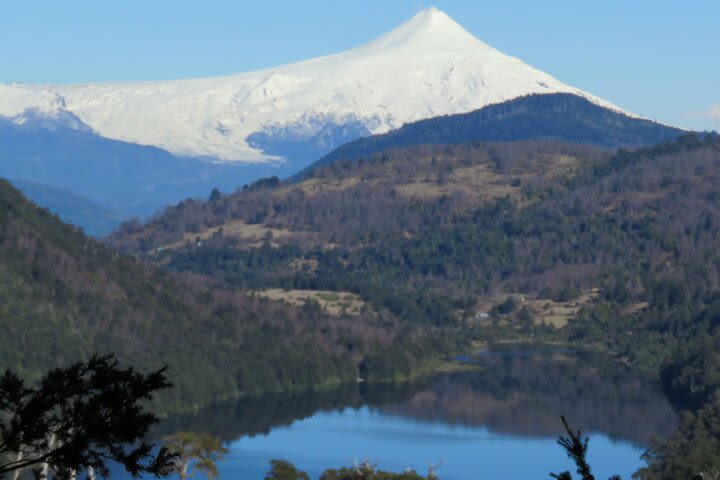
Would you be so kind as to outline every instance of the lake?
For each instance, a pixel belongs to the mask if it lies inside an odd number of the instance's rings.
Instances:
[[[489,351],[464,359],[474,370],[440,374],[415,382],[396,385],[351,385],[328,391],[246,398],[232,404],[218,405],[193,415],[169,419],[161,426],[164,432],[187,430],[211,433],[223,438],[231,452],[219,464],[222,479],[262,480],[273,458],[286,459],[316,479],[324,469],[348,466],[367,460],[383,469],[400,471],[410,467],[425,475],[430,465],[438,465],[437,474],[444,480],[505,478],[510,479],[549,478],[550,471],[574,470],[556,440],[563,431],[560,416],[565,414],[572,426],[587,432],[590,437],[590,460],[598,480],[617,473],[628,479],[643,463],[640,457],[652,439],[668,435],[676,427],[676,416],[658,388],[621,366],[597,356],[562,350],[533,350],[513,348]]]

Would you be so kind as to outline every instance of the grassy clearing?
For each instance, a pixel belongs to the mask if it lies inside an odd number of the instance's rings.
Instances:
[[[492,172],[488,165],[477,165],[475,166],[455,169],[452,173],[440,178],[436,175],[431,176],[427,175],[421,176],[410,182],[397,185],[396,189],[401,195],[411,198],[420,198],[426,200],[436,199],[446,195],[463,194],[469,201],[468,207],[477,206],[483,203],[494,199],[501,198],[507,195],[516,196],[520,194],[520,189],[511,185],[508,181],[508,177],[504,177]]]
[[[539,165],[533,168],[501,173],[496,170],[490,162],[454,168],[451,172],[421,172],[413,180],[400,182],[394,187],[404,197],[428,200],[436,199],[446,195],[461,194],[468,200],[466,208],[474,208],[493,200],[507,196],[522,200],[522,186],[525,182],[534,178],[543,177],[549,178],[570,175],[575,172],[580,162],[578,158],[566,155],[545,155]]]
[[[361,183],[361,178],[354,176],[349,177],[329,178],[314,178],[302,181],[297,187],[301,189],[306,195],[311,196],[327,192],[344,190]]]
[[[247,247],[259,246],[266,242],[270,242],[273,246],[312,235],[305,232],[295,232],[288,230],[268,227],[262,224],[249,224],[235,220],[216,227],[209,228],[199,232],[193,233],[187,232],[182,239],[162,247],[162,249],[177,249],[182,248],[190,244],[197,244],[208,240],[218,235],[238,241],[242,246]]]
[[[565,327],[576,316],[580,309],[592,303],[599,293],[595,289],[572,300],[563,302],[550,299],[533,299],[521,294],[513,294],[517,302],[517,308],[509,314],[500,316],[496,319],[490,318],[489,313],[493,308],[508,299],[508,295],[502,295],[480,298],[477,304],[478,310],[473,319],[481,323],[496,322],[500,325],[510,325],[517,316],[520,310],[525,309],[529,311],[535,325],[548,325],[558,329]]]
[[[556,328],[561,328],[567,325],[577,314],[581,308],[588,305],[594,301],[598,294],[597,289],[586,293],[573,300],[565,302],[559,302],[547,299],[537,299],[526,302],[533,315],[535,325],[543,324],[550,325]]]
[[[253,292],[253,295],[275,301],[282,301],[291,305],[301,307],[309,301],[317,302],[322,309],[332,316],[340,316],[343,314],[358,315],[366,305],[364,301],[358,296],[354,294],[346,292],[301,290],[266,289]]]

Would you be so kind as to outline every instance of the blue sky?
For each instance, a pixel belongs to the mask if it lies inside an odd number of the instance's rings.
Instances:
[[[0,82],[73,82],[169,79],[236,73],[340,51],[362,44],[406,20],[423,7],[437,6],[483,41],[568,83],[600,96],[638,114],[669,123],[694,128],[717,129],[720,123],[720,0],[607,0],[601,1],[571,0],[437,0],[433,2],[406,0],[321,1],[317,0],[194,0],[106,0],[27,0],[3,3],[0,12]]]

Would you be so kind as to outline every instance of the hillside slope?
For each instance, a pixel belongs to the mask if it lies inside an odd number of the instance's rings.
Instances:
[[[37,205],[48,209],[59,216],[64,222],[81,227],[88,236],[100,237],[110,233],[119,226],[126,217],[118,213],[103,207],[85,198],[68,191],[33,182],[21,180],[11,180],[12,184]]]
[[[109,240],[120,246],[176,269],[210,275],[223,284],[254,288],[287,288],[350,291],[376,308],[385,308],[415,321],[448,324],[460,318],[473,322],[482,311],[514,312],[508,319],[518,316],[517,303],[500,304],[506,299],[501,292],[513,292],[531,302],[517,320],[527,321],[579,328],[590,338],[615,341],[641,364],[655,365],[673,349],[662,337],[651,334],[661,352],[647,357],[631,348],[633,338],[623,336],[621,327],[610,336],[610,328],[580,322],[581,308],[597,304],[618,308],[615,328],[640,315],[649,333],[659,326],[664,314],[644,316],[678,300],[698,302],[696,308],[713,298],[719,276],[715,244],[720,206],[715,193],[720,153],[716,134],[700,138],[691,135],[650,148],[612,154],[588,147],[548,142],[413,147],[383,153],[355,163],[340,163],[321,168],[314,176],[295,184],[284,184],[271,179],[234,194],[205,203],[185,202],[145,225],[126,225]]]
[[[415,235],[430,227],[450,224],[453,217],[506,196],[522,199],[524,185],[546,181],[571,174],[584,163],[608,156],[609,152],[597,148],[552,141],[529,141],[512,143],[475,143],[441,146],[428,145],[396,149],[370,156],[358,162],[346,162],[316,169],[310,177],[297,182],[281,182],[276,177],[260,180],[241,190],[203,202],[186,201],[165,209],[162,213],[144,224],[128,222],[106,240],[113,245],[138,255],[153,254],[157,249],[178,250],[200,241],[207,245],[230,245],[236,248],[259,246],[267,240],[274,245],[289,245],[330,247],[334,245],[347,246],[366,243],[368,238],[391,235]]]
[[[426,144],[452,144],[476,141],[513,141],[535,139],[551,139],[610,148],[650,146],[666,140],[671,140],[686,132],[651,121],[629,116],[621,112],[598,105],[578,95],[562,93],[531,95],[488,106],[469,113],[437,117],[408,124],[397,130],[356,140],[338,148],[315,163],[308,170],[340,160],[353,160],[390,149]]]
[[[168,363],[174,387],[162,408],[168,410],[202,404],[244,393],[294,390],[343,381],[355,381],[360,364],[369,379],[409,374],[416,366],[442,353],[447,345],[440,338],[432,339],[417,329],[403,328],[391,317],[370,311],[329,316],[313,303],[303,308],[227,290],[210,291],[196,280],[179,278],[126,256],[87,237],[30,202],[8,183],[0,180],[0,332],[0,369],[11,368],[32,379],[48,368],[76,360],[94,351],[111,351],[140,368],[156,368]],[[371,367],[391,353],[406,362],[397,368],[387,365],[381,370]]]

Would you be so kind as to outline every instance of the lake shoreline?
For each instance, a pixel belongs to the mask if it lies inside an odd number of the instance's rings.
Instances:
[[[496,354],[487,354],[497,343],[478,350],[470,360],[434,361],[432,370],[427,375],[416,375],[404,382],[354,382],[321,389],[250,396],[165,423],[165,434],[177,431],[197,431],[218,436],[231,448],[233,459],[220,469],[230,477],[263,478],[269,458],[284,458],[315,477],[324,469],[350,465],[353,458],[369,458],[385,470],[400,471],[406,467],[425,468],[432,455],[441,455],[446,465],[439,475],[444,480],[456,480],[465,466],[475,473],[485,473],[486,465],[474,459],[481,454],[488,465],[498,465],[503,443],[512,442],[513,447],[537,453],[530,463],[534,472],[560,468],[564,458],[555,441],[561,432],[560,415],[566,415],[573,426],[587,432],[591,438],[591,452],[596,452],[595,465],[604,462],[613,469],[618,454],[626,465],[615,472],[626,476],[642,466],[640,456],[655,435],[667,433],[675,428],[672,409],[657,388],[624,366],[599,355],[573,355],[574,346],[532,344],[533,348],[511,348],[519,343],[503,343]],[[510,479],[528,478],[514,472]],[[592,362],[597,358],[605,358],[596,366]],[[648,421],[660,417],[664,422]]]

